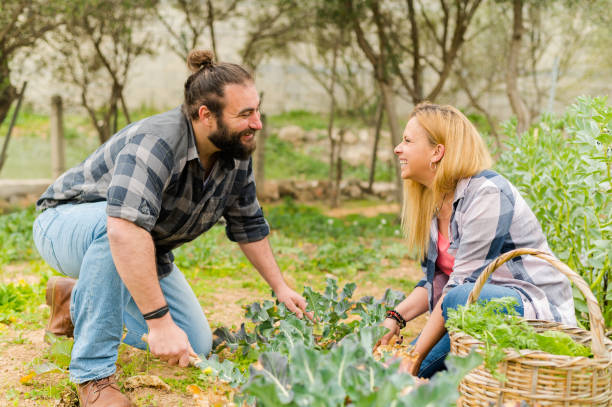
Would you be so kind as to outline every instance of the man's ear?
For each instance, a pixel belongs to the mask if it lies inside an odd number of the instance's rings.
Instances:
[[[444,156],[445,152],[445,146],[441,144],[437,144],[434,149],[434,153],[432,158],[432,162],[438,163]]]
[[[214,114],[210,111],[206,105],[201,105],[198,110],[198,115],[199,119],[202,123],[203,124],[207,126],[212,126],[212,121],[214,118]]]

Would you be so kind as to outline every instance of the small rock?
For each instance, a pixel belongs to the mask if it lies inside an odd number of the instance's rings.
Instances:
[[[281,128],[278,134],[279,139],[295,144],[296,143],[301,143],[305,138],[305,131],[300,127],[295,125],[285,126],[285,127]]]
[[[258,196],[261,200],[266,201],[275,201],[280,199],[279,185],[278,181],[271,180],[269,181],[265,181],[263,187],[257,187]]]
[[[137,375],[128,378],[124,383],[124,388],[127,390],[134,390],[137,388],[145,387],[161,389],[167,391],[171,390],[170,386],[161,380],[158,376],[152,375]]]
[[[55,402],[54,407],[78,407],[79,403],[78,396],[75,390],[71,387],[67,387],[67,388],[63,390],[60,396],[60,399]]]
[[[344,143],[349,145],[356,144],[359,140],[359,139],[354,133],[350,131],[346,131],[344,134],[343,141]]]

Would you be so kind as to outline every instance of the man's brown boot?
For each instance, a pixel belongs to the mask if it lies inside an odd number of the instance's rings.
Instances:
[[[132,407],[134,406],[128,398],[121,393],[115,379],[114,375],[97,380],[93,380],[82,384],[78,384],[78,394],[81,407]]]
[[[54,276],[48,279],[46,294],[46,302],[50,307],[50,316],[47,331],[59,336],[73,337],[73,333],[74,327],[70,315],[70,299],[76,280],[71,278],[65,277]]]

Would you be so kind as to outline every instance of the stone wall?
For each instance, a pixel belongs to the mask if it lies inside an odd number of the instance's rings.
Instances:
[[[38,198],[47,188],[53,181],[52,179],[42,179],[14,180],[0,179],[0,213],[7,209],[14,207],[24,207],[35,203]]]

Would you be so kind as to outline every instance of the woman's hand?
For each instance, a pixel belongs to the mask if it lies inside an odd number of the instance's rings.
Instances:
[[[399,337],[400,329],[397,322],[390,318],[386,318],[381,325],[390,331],[384,335],[377,343],[375,346],[375,350],[379,345],[387,345],[393,336],[398,335]]]
[[[421,361],[421,359],[417,357],[416,359],[409,358],[405,358],[401,361],[399,369],[400,372],[404,372],[416,377],[417,376],[420,369]]]

